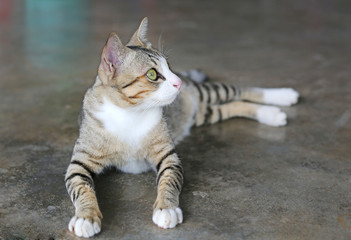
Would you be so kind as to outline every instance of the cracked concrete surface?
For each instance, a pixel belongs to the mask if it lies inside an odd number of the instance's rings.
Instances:
[[[280,128],[264,126],[250,120],[234,119],[212,126],[193,129],[192,135],[178,145],[177,150],[183,161],[185,172],[185,183],[181,198],[181,206],[184,212],[184,223],[171,230],[162,230],[153,225],[151,218],[153,204],[156,194],[154,172],[132,175],[110,170],[96,178],[97,195],[104,218],[102,230],[94,239],[345,239],[351,239],[351,195],[350,191],[351,173],[351,83],[350,79],[351,5],[349,1],[280,1],[274,0],[240,1],[152,1],[21,1],[1,0],[0,5],[0,239],[76,239],[66,228],[74,209],[66,192],[63,179],[77,133],[77,118],[83,93],[94,80],[101,50],[109,32],[116,31],[125,43],[144,16],[148,16],[150,25],[149,38],[155,45],[161,32],[166,48],[170,50],[170,63],[176,71],[199,67],[207,71],[214,79],[240,86],[292,87],[298,90],[302,96],[298,105],[284,109],[290,118],[288,126]]]

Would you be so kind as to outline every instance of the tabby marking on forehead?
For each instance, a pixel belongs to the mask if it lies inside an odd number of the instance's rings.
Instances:
[[[129,48],[133,50],[140,51],[142,51],[147,54],[157,58],[162,57],[164,57],[160,52],[150,49],[138,46],[126,46]]]
[[[162,116],[162,112],[161,108],[154,108],[143,111],[144,110],[138,110],[134,108],[122,108],[115,105],[106,99],[104,99],[103,103],[100,108],[101,111],[95,112],[95,116],[102,121],[105,129],[112,134],[122,141],[132,146],[138,145],[143,138],[160,122]]]

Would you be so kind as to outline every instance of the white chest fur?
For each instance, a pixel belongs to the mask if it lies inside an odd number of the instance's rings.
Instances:
[[[105,99],[103,104],[101,106],[99,111],[95,113],[96,117],[102,121],[104,126],[107,131],[114,135],[120,140],[130,145],[135,148],[137,148],[140,142],[160,121],[162,116],[162,112],[161,108],[155,108],[146,110],[136,109],[129,109],[121,108],[113,104]]]

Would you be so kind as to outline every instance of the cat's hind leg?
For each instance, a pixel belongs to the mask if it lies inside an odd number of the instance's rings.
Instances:
[[[216,82],[207,82],[203,83],[192,83],[197,92],[201,103],[214,104],[221,104],[239,100],[244,101],[267,104],[283,106],[289,106],[293,104],[297,103],[299,95],[298,92],[291,88],[238,88],[232,85]]]
[[[258,103],[260,103],[283,106],[290,106],[297,103],[299,95],[299,93],[298,92],[291,88],[246,88],[241,91],[241,95],[239,99]]]
[[[202,105],[196,115],[195,120],[195,125],[199,126],[207,124],[212,124],[227,119],[235,117],[243,117],[252,119],[256,120],[261,123],[271,126],[277,127],[286,125],[287,122],[286,117],[287,119],[286,113],[282,112],[278,107],[272,106],[266,106],[257,104],[238,101],[234,101],[228,103],[216,105]]]

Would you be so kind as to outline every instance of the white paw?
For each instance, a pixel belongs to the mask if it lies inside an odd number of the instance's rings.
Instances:
[[[92,223],[88,220],[83,218],[77,218],[75,215],[70,221],[68,226],[69,230],[79,237],[83,237],[88,238],[93,236],[101,231],[101,228],[97,222]]]
[[[284,106],[289,106],[298,102],[299,93],[293,89],[291,88],[275,88],[277,89],[271,88],[273,89],[262,89],[263,93],[264,101],[265,103],[270,104]]]
[[[268,125],[277,127],[286,125],[287,122],[286,117],[287,119],[286,113],[282,112],[279,108],[271,106],[261,106],[263,107],[259,107],[257,111],[257,120],[261,123]]]
[[[183,218],[182,211],[180,208],[174,208],[170,209],[161,209],[163,210],[158,209],[153,215],[153,222],[160,227],[166,229],[170,228],[174,228],[178,223],[182,223],[183,222]]]

